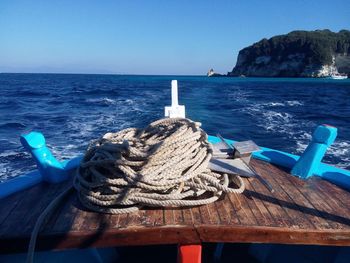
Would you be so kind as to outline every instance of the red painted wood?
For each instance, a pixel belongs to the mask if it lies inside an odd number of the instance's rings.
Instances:
[[[178,248],[178,263],[201,263],[201,258],[202,248],[201,244],[193,244],[189,245],[179,245]]]

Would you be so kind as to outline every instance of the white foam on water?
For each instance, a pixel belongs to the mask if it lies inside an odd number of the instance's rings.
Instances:
[[[93,132],[94,128],[93,129],[94,125],[92,123],[88,123],[79,119],[74,119],[67,123],[68,129],[70,132],[70,136],[78,137],[82,137],[84,138],[91,134]]]
[[[0,183],[6,181],[8,179],[13,178],[21,174],[18,170],[14,171],[12,171],[9,167],[10,164],[8,163],[0,163]]]
[[[130,99],[126,99],[125,101],[124,99],[125,103],[131,104],[134,104],[134,100]]]
[[[302,102],[296,100],[286,101],[285,104],[278,102],[272,102],[252,104],[247,103],[248,106],[241,110],[252,116],[256,123],[257,126],[267,131],[280,136],[290,138],[296,143],[287,148],[287,151],[300,155],[302,154],[312,139],[312,131],[316,128],[318,124],[314,122],[296,118],[293,114],[285,112],[283,109],[279,110],[272,110],[271,107],[294,106],[303,106]],[[337,157],[335,158],[341,161],[333,164],[343,168],[348,168],[350,165],[350,142],[337,139],[334,143],[328,150],[326,154],[329,157]]]
[[[326,155],[327,156],[332,156],[336,157],[341,160],[337,163],[330,163],[333,165],[343,168],[348,168],[350,165],[350,142],[337,139],[336,140],[327,150]],[[300,136],[293,138],[296,140],[297,146],[296,151],[299,155],[303,153],[311,141],[312,137],[311,134],[305,133]]]
[[[331,155],[336,156],[341,160],[338,164],[334,164],[336,165],[343,168],[346,168],[350,166],[350,143],[349,141],[339,140],[336,139],[336,140],[330,148],[328,149],[327,154]]]
[[[270,102],[266,103],[261,105],[263,105],[271,107],[281,106],[285,106],[285,104],[280,102]]]
[[[265,129],[267,129],[269,131],[275,131],[279,129],[283,129],[279,131],[281,131],[283,130],[290,125],[292,119],[292,115],[288,113],[283,112],[269,111],[264,111],[266,112],[262,112],[265,124]]]
[[[32,158],[29,152],[21,151],[5,150],[5,151],[0,154],[0,182],[16,177],[20,175],[25,174],[34,169],[35,169],[35,165],[33,164],[31,165],[27,163],[25,166],[22,166],[23,162],[25,162]]]
[[[350,143],[345,141],[335,141],[333,145],[329,148],[330,153],[340,156],[344,155],[345,156],[349,156],[350,158]]]
[[[84,100],[89,103],[104,104],[108,105],[112,105],[116,103],[116,100],[111,99],[106,97],[102,98],[98,98],[88,99]]]
[[[294,123],[293,115],[289,113],[282,111],[270,110],[271,105],[280,106],[284,104],[276,102],[270,102],[272,103],[267,103],[253,104],[250,106],[244,108],[243,110],[250,115],[257,121],[257,125],[262,128],[268,131],[273,131],[279,133],[287,134],[291,135],[294,127],[295,127],[296,123]]]
[[[303,141],[297,140],[296,142],[297,146],[295,150],[296,150],[296,153],[300,155],[301,154],[304,152],[308,145],[308,143]]]
[[[60,161],[71,159],[78,156],[82,154],[82,151],[81,151],[79,146],[77,145],[70,144],[61,146],[48,145],[48,147],[56,158]]]
[[[244,103],[249,101],[248,97],[251,93],[245,90],[239,89],[241,88],[236,87],[236,89],[232,91],[232,92],[228,94],[228,98],[233,101],[239,102],[240,103]]]
[[[300,106],[305,105],[301,102],[296,100],[291,100],[293,101],[286,101],[286,104],[290,106]]]
[[[310,142],[312,138],[312,137],[311,133],[307,133],[307,132],[302,131],[299,133],[294,135],[293,138],[296,142],[296,146],[297,146],[295,150],[297,154],[299,154],[303,153],[306,148]]]
[[[301,102],[296,100],[291,100],[293,101],[285,101],[284,103],[280,102],[269,102],[258,104],[259,106],[264,107],[277,107],[294,106],[300,106],[305,105]]]
[[[17,153],[13,151],[5,150],[4,152],[0,153],[0,157],[6,158],[4,157],[10,157],[16,155]]]

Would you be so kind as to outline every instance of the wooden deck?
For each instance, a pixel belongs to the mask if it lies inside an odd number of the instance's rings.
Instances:
[[[132,245],[163,244],[197,244],[203,242],[246,242],[332,245],[350,246],[350,193],[326,181],[316,178],[306,181],[295,178],[279,168],[257,160],[252,160],[252,164],[258,172],[272,185],[275,191],[272,195],[257,179],[245,179],[247,189],[243,195],[228,194],[220,201],[207,205],[185,209],[145,209],[135,213],[119,215],[109,215],[90,212],[82,208],[75,194],[71,194],[61,205],[46,224],[38,238],[37,249],[53,249]],[[51,185],[44,183],[27,190],[0,200],[0,253],[26,251],[31,232],[38,217],[52,199],[71,183],[67,182],[62,184]]]

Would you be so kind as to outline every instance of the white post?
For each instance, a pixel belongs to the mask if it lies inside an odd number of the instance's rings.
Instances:
[[[175,107],[173,106],[178,106],[178,85],[177,80],[172,80],[171,83],[171,92],[172,106]]]
[[[179,105],[178,102],[178,89],[177,80],[172,80],[171,83],[171,99],[172,103],[171,106],[166,106],[165,109],[165,117],[176,118],[185,118],[185,106],[183,105]]]

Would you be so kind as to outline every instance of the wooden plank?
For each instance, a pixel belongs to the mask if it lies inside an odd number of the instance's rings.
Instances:
[[[66,232],[70,231],[71,228],[74,223],[75,218],[79,211],[78,204],[77,196],[75,194],[71,194],[63,203],[62,207],[58,207],[53,213],[51,217],[50,215],[50,220],[43,226],[42,233],[59,232]]]
[[[150,208],[146,208],[145,211],[142,221],[142,224],[149,227],[160,226],[164,224],[164,220],[163,209]]]
[[[249,203],[249,196],[244,193],[242,194],[234,194],[229,196],[231,197],[230,199],[232,206],[239,206],[238,208],[239,210],[243,210],[244,214],[246,215],[245,218],[240,218],[240,222],[243,224],[252,225],[257,225],[258,223],[256,216],[253,211],[252,208]]]
[[[129,217],[128,226],[140,226],[142,224],[142,220],[144,216],[145,211],[143,210],[139,210],[135,212],[129,214]]]
[[[316,182],[312,184],[317,187],[317,188],[323,196],[324,194],[324,199],[331,207],[336,208],[337,215],[343,215],[345,219],[343,224],[347,225],[345,226],[350,226],[350,220],[349,222],[350,214],[350,203],[348,207],[346,204],[350,198],[350,193],[344,190],[342,190],[342,194],[339,200],[334,194],[334,189],[339,189],[338,187],[334,187],[330,182],[327,182],[319,178],[314,178],[313,180],[317,181]]]
[[[165,208],[164,211],[164,221],[165,225],[175,225],[174,212],[173,210],[169,208]]]
[[[32,198],[23,198],[16,208],[8,217],[5,223],[3,224],[1,234],[8,235],[17,235],[21,236],[30,234],[37,220],[40,215],[50,203],[53,199],[57,197],[62,190],[62,184],[54,184],[42,183],[28,190],[28,196],[33,196],[38,198],[34,203]]]
[[[291,175],[287,175],[282,178],[277,176],[273,179],[276,179],[284,190],[290,197],[294,202],[295,203],[295,207],[300,210],[305,218],[306,218],[313,224],[314,228],[328,229],[331,228],[331,227],[326,220],[322,219],[319,212],[313,205],[302,193],[299,189],[289,182],[288,178]],[[287,182],[288,186],[285,185]]]
[[[346,246],[350,245],[350,230],[343,231],[325,230],[310,230],[306,231],[303,229],[286,228],[276,227],[267,227],[253,226],[249,227],[235,226],[222,226],[218,227],[208,226],[202,226],[197,228],[197,231],[204,242],[224,242],[231,243],[229,242],[238,243],[266,243],[289,244],[302,244],[323,245]]]
[[[208,207],[207,205],[203,205],[198,207],[200,215],[201,215],[202,224],[211,224],[210,216],[209,212]]]
[[[127,214],[120,214],[119,217],[118,224],[118,228],[125,228],[127,227],[129,214],[125,213]],[[144,216],[142,219],[142,224],[148,223],[147,222],[148,218]]]
[[[185,222],[184,221],[182,210],[181,208],[176,208],[172,209],[174,217],[174,221],[175,225],[181,225]]]
[[[316,185],[318,185],[321,189],[322,194],[323,192],[330,193],[332,196],[332,198],[336,199],[341,205],[347,208],[350,208],[350,193],[349,191],[335,185],[330,182],[315,177],[310,180],[317,181]]]
[[[229,193],[227,197],[227,202],[230,208],[229,210],[230,216],[230,220],[229,224],[240,224],[240,220],[238,216],[237,215],[237,211],[242,209],[241,201],[240,200],[236,193]]]
[[[327,207],[323,202],[321,203],[318,197],[314,192],[314,190],[310,189],[307,181],[304,182],[299,179],[289,175],[284,177],[288,180],[289,184],[295,186],[299,193],[294,197],[300,197],[304,200],[303,204],[307,204],[303,209],[304,214],[310,218],[310,219],[318,229],[324,229],[339,228],[338,224],[334,222],[328,221],[330,213],[324,210],[325,207]],[[310,197],[309,193],[312,193]],[[329,211],[329,209],[325,208]]]
[[[184,221],[184,225],[193,225],[193,221],[191,209],[189,208],[183,208],[182,210],[181,208],[182,212]]]
[[[231,215],[230,221],[228,222],[231,222],[242,225],[247,225],[251,224],[251,220],[250,219],[245,212],[241,204],[238,208],[233,204],[239,203],[241,202],[236,194],[229,194],[228,196],[228,200],[230,201],[233,213]],[[218,211],[220,221],[220,225],[223,225],[223,222],[221,222],[221,217],[223,216],[219,214],[219,212]]]
[[[193,227],[179,226],[175,227],[159,227],[156,229],[148,227],[133,227],[127,228],[111,229],[108,231],[95,231],[83,232],[75,231],[64,234],[40,235],[38,237],[36,249],[38,251],[42,250],[61,249],[76,248],[99,247],[128,246],[134,245],[135,246],[143,245],[170,244],[184,244],[199,243],[200,239],[197,232]],[[25,252],[28,247],[28,238],[20,237],[13,239],[8,237],[0,239],[0,253],[10,253]]]
[[[253,189],[253,191],[249,193],[256,198],[261,200],[271,215],[275,220],[276,224],[280,227],[291,227],[293,224],[289,216],[283,208],[279,199],[274,196],[266,187],[259,182],[257,178],[254,178],[251,182]],[[265,179],[269,176],[274,176],[267,173],[258,165],[254,161],[254,167],[259,174]]]
[[[11,235],[19,236],[23,235],[21,227],[23,224],[22,220],[25,214],[28,210],[28,207],[31,207],[33,204],[33,200],[29,197],[34,197],[39,195],[42,193],[43,189],[42,184],[40,184],[26,190],[28,198],[24,198],[20,200],[16,207],[16,209],[13,209],[9,215],[7,216],[7,220],[2,223],[1,227],[0,236],[7,236],[5,235],[13,236]]]
[[[271,226],[276,226],[276,223],[274,219],[264,205],[262,201],[249,194],[252,190],[253,188],[251,185],[250,180],[252,179],[248,179],[245,181],[246,187],[246,191],[245,195],[247,203],[248,202],[251,209],[256,218],[257,222],[258,225]]]
[[[75,225],[74,228],[75,231],[93,231],[99,228],[99,224],[100,224],[99,220],[103,218],[98,216],[100,215],[98,213],[86,210],[83,211],[80,211],[79,216],[80,217],[79,224]]]
[[[118,214],[113,214],[111,215],[110,216],[110,228],[113,229],[118,229],[119,227],[119,221],[120,215]]]
[[[5,198],[1,199],[0,200],[0,227],[1,229],[1,225],[18,205],[21,201],[22,199],[27,197],[28,195],[28,190],[24,190],[18,193],[15,193]]]
[[[220,219],[218,213],[216,209],[215,203],[211,203],[204,206],[207,208],[209,216],[208,221],[209,219],[210,224],[220,224]]]
[[[193,223],[194,225],[198,225],[202,224],[202,219],[201,214],[199,208],[200,207],[194,207],[190,209],[192,210],[191,211],[193,218]]]
[[[84,221],[86,216],[88,212],[82,205],[78,200],[78,196],[75,200],[77,201],[76,205],[78,209],[78,210],[73,220],[71,228],[71,231],[77,231],[83,228]],[[74,206],[73,204],[72,206]]]
[[[223,224],[230,224],[228,223],[232,220],[231,219],[229,211],[230,208],[227,208],[225,204],[228,197],[226,196],[228,195],[224,195],[217,201],[215,203],[216,210],[219,216],[221,226]]]
[[[312,222],[305,216],[301,208],[300,209],[300,204],[295,201],[300,199],[298,197],[298,191],[290,183],[287,187],[286,180],[283,180],[280,175],[281,175],[282,171],[276,171],[278,168],[270,166],[267,168],[275,173],[279,175],[269,177],[269,182],[274,189],[274,193],[273,193],[276,198],[280,200],[279,202],[282,206],[291,219],[293,223],[293,227],[296,227],[306,229],[314,229],[316,228]],[[266,173],[266,167],[262,166],[262,168]],[[291,175],[285,174],[286,177]]]

